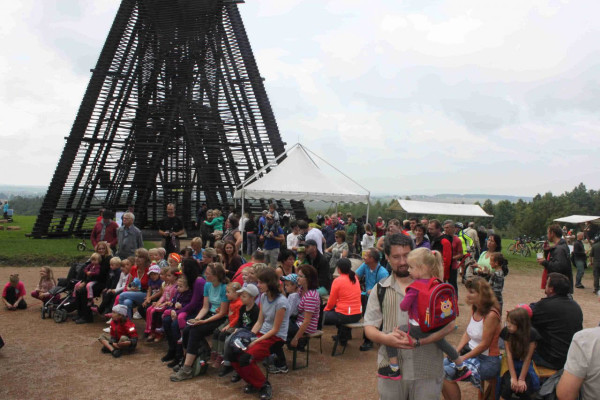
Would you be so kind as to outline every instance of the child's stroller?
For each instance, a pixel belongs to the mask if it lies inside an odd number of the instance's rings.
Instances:
[[[87,263],[73,263],[66,278],[59,278],[57,286],[56,286],[48,292],[53,295],[43,306],[41,312],[42,319],[49,318],[53,318],[56,323],[60,323],[66,321],[68,314],[75,311],[75,298],[73,295],[75,284],[84,278],[83,273],[84,267],[88,264]]]

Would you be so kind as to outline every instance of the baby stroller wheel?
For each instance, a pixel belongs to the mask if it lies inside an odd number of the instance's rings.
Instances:
[[[82,252],[86,250],[86,248],[85,244],[81,243],[80,242],[77,246],[77,249]]]
[[[56,323],[61,323],[67,320],[67,314],[66,310],[58,309],[59,310],[55,310],[54,314],[54,318],[53,318]]]
[[[43,306],[41,308],[41,319],[45,319],[46,317],[46,308],[47,307]]]

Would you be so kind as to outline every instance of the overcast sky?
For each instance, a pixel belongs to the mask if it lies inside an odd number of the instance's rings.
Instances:
[[[599,189],[600,104],[600,1],[521,1],[251,0],[239,6],[284,141],[290,146],[299,140],[375,193],[406,194],[469,193],[533,195],[550,191],[558,195],[582,182],[590,189]],[[25,0],[3,2],[0,20],[0,184],[48,185],[72,125],[91,74],[120,2],[116,0]]]

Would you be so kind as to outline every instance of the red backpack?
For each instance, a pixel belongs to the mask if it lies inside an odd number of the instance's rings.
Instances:
[[[459,313],[457,298],[455,290],[453,286],[433,277],[427,282],[414,282],[408,287],[418,291],[417,303],[419,318],[419,324],[422,332],[429,332],[442,327],[455,320]]]

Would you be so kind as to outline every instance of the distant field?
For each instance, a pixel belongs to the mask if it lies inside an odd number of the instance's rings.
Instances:
[[[1,225],[8,226],[19,226],[21,229],[17,231],[0,230],[0,264],[5,265],[17,265],[21,266],[42,265],[68,265],[76,261],[86,261],[92,250],[81,252],[77,250],[77,244],[82,240],[78,238],[60,239],[35,239],[24,236],[31,232],[37,216],[20,216],[16,215],[12,223]],[[146,247],[154,247],[153,243],[147,242]],[[87,239],[87,245],[91,247],[91,242]]]

